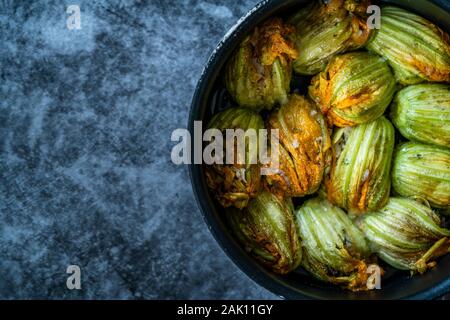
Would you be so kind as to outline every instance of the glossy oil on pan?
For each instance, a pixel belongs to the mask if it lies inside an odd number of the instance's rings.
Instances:
[[[223,209],[214,200],[208,190],[205,179],[202,165],[190,165],[190,173],[193,189],[206,224],[222,248],[238,267],[257,283],[280,297],[291,299],[433,299],[450,291],[450,254],[440,260],[437,267],[425,274],[411,277],[408,272],[402,272],[388,267],[382,281],[382,289],[355,293],[317,281],[301,269],[285,276],[279,276],[261,266],[246,253],[232,236],[222,218]],[[261,22],[272,16],[282,16],[286,13],[302,7],[310,1],[292,0],[267,0],[260,3],[240,20],[227,34],[214,51],[207,63],[199,81],[193,98],[188,126],[192,136],[194,121],[202,121],[206,124],[213,114],[229,106],[222,80],[224,64],[230,56],[233,51],[248,32]],[[449,4],[444,7],[439,6],[436,1],[417,0],[413,1],[385,1],[416,13],[430,20],[447,32],[450,32],[450,21]],[[300,88],[307,86],[306,80],[299,76],[298,80]]]

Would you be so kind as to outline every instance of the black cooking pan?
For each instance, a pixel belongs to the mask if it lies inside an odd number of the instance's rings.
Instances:
[[[276,275],[260,265],[246,253],[230,233],[222,219],[223,209],[213,198],[209,192],[206,184],[202,165],[190,165],[190,174],[194,192],[206,224],[220,245],[230,258],[251,278],[259,284],[274,293],[284,298],[295,299],[309,298],[318,299],[433,299],[450,291],[450,255],[441,259],[436,268],[423,275],[410,277],[409,272],[399,271],[384,265],[386,273],[382,281],[382,289],[365,292],[353,293],[331,285],[317,281],[301,269],[285,276]],[[309,1],[293,0],[267,0],[260,3],[240,20],[230,31],[219,44],[208,61],[201,76],[193,98],[188,125],[192,137],[194,137],[193,121],[202,121],[205,126],[212,114],[233,105],[223,85],[223,67],[230,55],[244,37],[248,33],[258,24],[271,16],[283,16],[305,5]],[[449,33],[450,27],[450,3],[443,1],[428,1],[424,0],[404,1],[385,1],[414,12],[430,20]],[[309,81],[309,77],[296,77],[293,81],[305,91]]]

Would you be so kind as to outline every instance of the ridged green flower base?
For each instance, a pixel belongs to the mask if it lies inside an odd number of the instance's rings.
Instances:
[[[331,202],[353,214],[359,214],[378,209],[385,205],[390,193],[390,172],[394,142],[394,128],[386,118],[382,117],[375,121],[350,128],[343,128],[336,131],[333,137],[333,143],[336,159],[331,171],[330,176],[326,183],[328,197]]]
[[[382,209],[374,213],[367,214],[362,217],[361,227],[365,235],[370,242],[372,248],[381,258],[392,266],[398,269],[407,270],[423,273],[429,268],[435,265],[433,259],[448,252],[450,248],[450,231],[440,227],[440,218],[428,207],[416,201],[405,198],[390,198],[388,204]]]
[[[431,206],[442,209],[447,213],[450,211],[450,149],[417,143],[409,142],[399,146],[395,152],[392,173],[392,184],[395,191],[402,196],[411,197],[419,197],[428,201]]]
[[[381,29],[376,32],[373,38],[367,44],[368,49],[386,58],[394,70],[396,78],[402,85],[415,84],[426,81],[443,82],[450,82],[450,48],[449,35],[427,20],[415,14],[400,8],[388,6],[381,9]]]
[[[394,124],[404,137],[409,139],[428,144],[433,144],[445,147],[450,148],[450,85],[442,84],[430,84],[426,84],[412,85],[401,90],[396,96],[391,106],[390,116]]]
[[[363,234],[353,223],[343,210],[330,204],[327,200],[317,198],[306,201],[296,212],[300,238],[303,246],[303,253],[302,266],[320,280],[336,284],[355,291],[367,289],[367,259],[370,255],[370,251]]]
[[[291,199],[281,200],[269,192],[261,192],[256,198],[252,200],[244,210],[230,209],[226,213],[226,217],[235,235],[248,251],[262,263],[270,268],[276,273],[285,274],[297,268],[301,261],[302,251],[294,220],[293,209],[293,205]]]

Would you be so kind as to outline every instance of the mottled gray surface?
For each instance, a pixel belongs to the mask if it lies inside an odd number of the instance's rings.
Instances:
[[[173,129],[186,126],[192,93],[208,56],[224,34],[258,0],[238,1],[150,1],[28,1],[24,4],[6,0],[0,2],[0,57],[1,61],[0,108],[0,298],[121,298],[275,298],[251,281],[225,256],[208,231],[195,202],[186,168],[173,165],[170,160],[170,135]],[[77,263],[82,269],[82,291],[69,291],[66,287],[66,266]],[[66,4],[80,4],[82,31],[66,29]]]

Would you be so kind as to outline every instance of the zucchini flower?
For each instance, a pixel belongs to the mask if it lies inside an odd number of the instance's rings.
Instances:
[[[391,101],[395,90],[396,85],[395,80],[388,65],[381,57],[365,52],[353,52],[334,57],[329,63],[324,71],[313,77],[312,82],[309,88],[309,94],[327,116],[330,123],[340,127],[352,126],[373,121],[382,115]]]
[[[432,23],[425,19],[415,14],[399,8],[390,6],[387,6],[381,9],[381,29],[376,31],[367,44],[368,49],[386,58],[393,69],[397,80],[404,85],[415,84],[426,81],[441,82],[450,82],[450,48],[449,35]]]
[[[394,155],[392,174],[392,184],[394,189],[399,195],[407,197],[416,197],[428,201],[432,207],[443,209],[447,214],[450,210],[450,149],[431,145],[419,144],[421,143],[408,142],[399,146]]]
[[[275,273],[284,274],[288,273],[297,268],[300,263],[302,255],[300,242],[298,237],[293,210],[293,204],[291,199],[282,200],[269,192],[263,190],[256,198],[251,200],[248,206],[242,210],[232,209],[225,213],[230,226],[237,238],[245,248],[249,252],[264,265],[272,269]]]
[[[246,206],[251,198],[255,197],[260,188],[260,166],[257,161],[258,149],[258,137],[252,143],[251,139],[245,139],[245,159],[238,160],[239,147],[235,148],[232,163],[227,164],[228,161],[221,161],[224,163],[215,163],[205,167],[206,180],[209,187],[214,193],[215,196],[222,206],[227,207],[232,205],[238,208],[242,208]],[[214,116],[209,125],[209,129],[219,129],[225,138],[225,129],[242,129],[245,135],[251,131],[258,135],[259,129],[264,129],[264,123],[260,115],[249,109],[243,108],[230,108]],[[223,143],[225,149],[227,143]]]
[[[374,252],[383,260],[392,266],[398,269],[422,273],[437,264],[432,260],[448,252],[450,248],[450,231],[440,227],[440,218],[429,207],[411,199],[403,198],[390,198],[388,204],[382,209],[376,212],[364,215],[359,223]]]
[[[421,84],[415,85],[405,88],[398,92],[391,106],[391,120],[404,137],[419,142],[441,146],[450,148],[450,86],[443,84],[433,84]]]
[[[298,209],[296,213],[300,239],[303,247],[302,266],[320,280],[336,284],[354,291],[363,290],[367,289],[367,263],[371,253],[368,245],[362,233],[353,223],[343,210],[330,204],[327,200],[323,200],[317,198],[306,201],[303,206]]]
[[[351,214],[356,215],[376,210],[384,206],[389,198],[390,190],[390,171],[395,135],[393,126],[385,117],[381,117],[374,121],[354,127],[342,128],[336,131],[333,137],[333,144],[336,158],[332,167],[330,175],[326,181],[328,199],[334,204],[346,210]]]
[[[294,30],[292,26],[284,24],[282,20],[278,18],[274,18],[267,21],[255,29],[254,32],[243,41],[226,66],[225,77],[225,83],[228,90],[231,95],[238,104],[243,107],[247,107],[259,110],[263,108],[270,109],[275,105],[285,102],[290,88],[290,83],[292,72],[292,60],[297,57],[297,52],[289,39]]]
[[[319,110],[317,110],[313,102],[299,95],[294,94],[290,96],[289,101],[278,110],[272,112],[267,121],[267,125],[268,129],[279,129],[279,171],[275,174],[266,176],[267,187],[274,193],[280,196],[299,197],[313,193],[319,188],[326,168],[331,163],[331,141],[327,127],[323,116]]]
[[[359,48],[365,44],[369,37],[370,31],[366,23],[366,10],[371,1],[365,0],[361,1],[355,0],[331,0],[327,2],[321,1],[315,1],[290,18],[289,23],[293,24],[296,28],[295,41],[295,46],[299,54],[293,65],[295,73],[310,75],[316,74],[324,69],[329,60],[335,55],[342,52]]]

